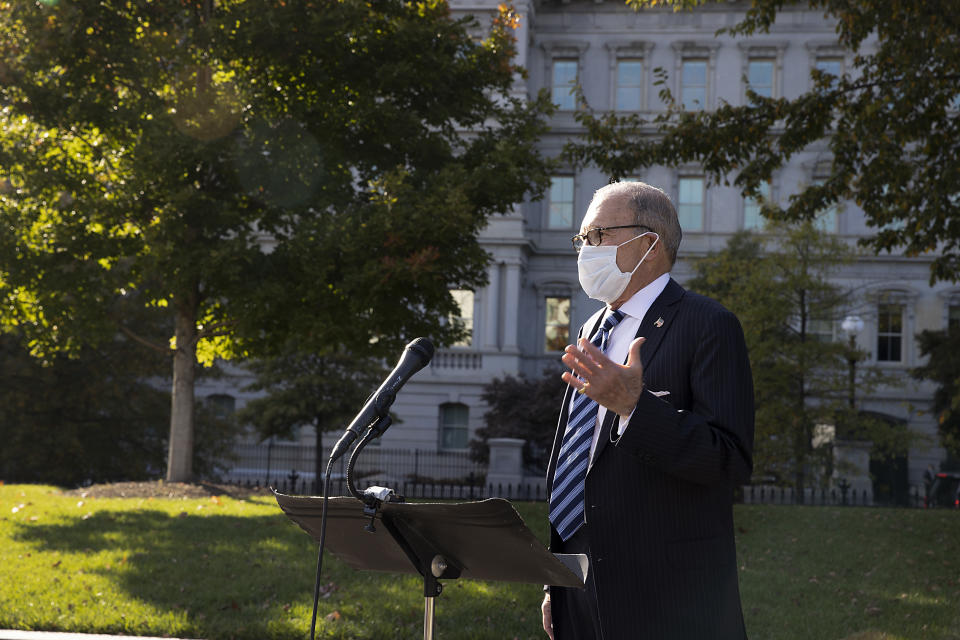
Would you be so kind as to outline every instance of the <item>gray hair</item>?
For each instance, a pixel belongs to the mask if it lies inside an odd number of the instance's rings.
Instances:
[[[636,223],[650,229],[658,234],[661,242],[666,250],[672,266],[676,261],[677,254],[682,237],[682,232],[676,211],[668,196],[659,188],[640,182],[615,182],[598,189],[594,194],[593,201],[598,202],[610,197],[625,198],[635,213]]]

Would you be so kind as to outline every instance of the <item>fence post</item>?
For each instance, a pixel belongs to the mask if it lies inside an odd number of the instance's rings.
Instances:
[[[525,440],[514,438],[490,438],[488,442],[490,450],[489,466],[487,476],[488,483],[496,485],[519,485],[523,478],[523,468],[522,451]]]

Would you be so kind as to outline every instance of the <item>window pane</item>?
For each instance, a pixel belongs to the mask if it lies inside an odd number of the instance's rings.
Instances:
[[[842,58],[828,57],[824,57],[816,59],[815,67],[822,72],[827,73],[838,78],[843,74],[843,62]],[[837,79],[832,82],[836,83]]]
[[[573,110],[575,107],[575,98],[570,90],[575,86],[577,79],[577,69],[578,65],[576,60],[555,60],[553,64],[552,93],[552,101],[562,110]]]
[[[695,231],[703,229],[703,211],[704,185],[703,178],[697,177],[686,177],[679,180],[678,205],[677,209],[680,225],[683,230]]]
[[[960,329],[960,305],[953,304],[948,308],[948,329],[953,330]]]
[[[642,60],[619,60],[617,70],[618,84],[622,86],[638,86],[642,83],[643,77],[643,64]]]
[[[750,87],[754,92],[766,97],[773,97],[774,81],[774,61],[765,59],[751,60],[748,64],[748,83]]]
[[[235,412],[235,408],[236,404],[233,396],[226,394],[214,394],[206,397],[207,403],[215,417],[222,419],[229,419]]]
[[[886,303],[878,305],[878,328],[877,361],[901,361],[902,352],[903,314],[904,307],[900,304],[891,304]]]
[[[832,342],[834,337],[833,330],[833,320],[816,318],[808,320],[807,331],[811,339],[819,342],[826,343]]]
[[[761,207],[761,203],[759,199],[747,198],[744,203],[744,229],[759,229],[763,227],[765,222],[760,213]],[[760,193],[762,199],[769,199],[770,195],[770,187],[769,183],[765,182],[760,185]]]
[[[816,68],[825,73],[828,73],[834,76],[841,76],[843,68],[843,63],[842,59],[833,57],[823,57],[817,59],[815,64]]]
[[[835,204],[817,214],[814,223],[816,228],[825,233],[835,233],[837,230],[837,205]],[[813,183],[817,185],[823,184],[824,178],[816,178]]]
[[[616,110],[621,111],[637,111],[641,109],[642,94],[640,87],[618,87],[616,93]]]
[[[685,60],[682,65],[681,82],[681,103],[687,108],[705,108],[706,104],[707,84],[707,64],[705,60]]]
[[[467,426],[469,413],[469,409],[466,405],[456,403],[440,405],[441,432],[441,449],[459,449],[466,448],[468,443],[468,431]]]
[[[570,297],[546,297],[545,343],[545,352],[562,351],[570,342]]]
[[[573,227],[573,204],[574,178],[569,176],[553,176],[551,180],[551,184],[549,196],[549,214],[548,227],[552,229],[569,229]]]
[[[818,215],[815,221],[816,228],[825,233],[835,233],[837,229],[836,212],[836,207],[830,207],[830,208]]]
[[[639,60],[620,60],[617,64],[616,109],[626,111],[635,111],[641,109],[643,75],[643,62]]]
[[[452,344],[454,346],[470,347],[472,343],[472,338],[474,318],[474,292],[467,290],[452,290],[451,293],[459,309],[456,319],[463,324],[468,333],[463,339]]]

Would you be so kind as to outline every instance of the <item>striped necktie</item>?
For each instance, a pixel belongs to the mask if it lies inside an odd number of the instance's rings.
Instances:
[[[562,441],[551,491],[549,519],[564,542],[577,531],[584,522],[584,484],[598,411],[598,403],[585,394],[576,394]],[[608,312],[600,329],[590,342],[605,352],[607,348],[610,333],[624,317],[623,313],[618,310]]]

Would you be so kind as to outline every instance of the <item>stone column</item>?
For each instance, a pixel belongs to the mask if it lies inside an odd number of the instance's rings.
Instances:
[[[522,451],[525,440],[513,438],[492,438],[487,441],[490,449],[490,457],[486,483],[495,487],[501,485],[505,488],[509,485],[515,488],[523,481],[523,466]]]

